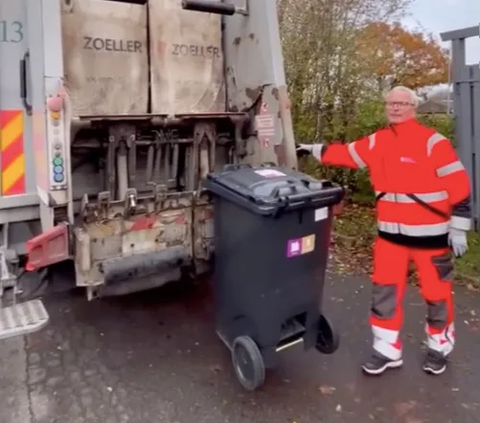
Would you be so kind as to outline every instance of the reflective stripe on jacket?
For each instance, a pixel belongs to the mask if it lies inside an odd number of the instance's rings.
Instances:
[[[319,162],[356,169],[368,168],[373,186],[376,192],[377,222],[379,235],[393,242],[411,246],[439,248],[448,245],[448,232],[450,227],[469,231],[471,224],[470,187],[468,176],[451,143],[442,135],[412,119],[378,131],[370,136],[348,144],[332,144],[323,148]]]

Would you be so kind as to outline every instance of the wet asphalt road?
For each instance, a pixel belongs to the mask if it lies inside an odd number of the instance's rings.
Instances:
[[[82,294],[58,294],[45,300],[52,319],[50,325],[39,333],[0,342],[0,423],[78,423],[82,422],[103,423],[317,423],[321,422],[336,423],[479,423],[480,390],[478,314],[479,304],[478,296],[459,288],[456,294],[458,347],[447,372],[439,377],[425,375],[421,369],[424,307],[416,291],[412,288],[406,297],[405,366],[380,377],[364,377],[359,368],[362,359],[369,351],[370,336],[366,316],[369,300],[369,280],[358,278],[343,278],[329,276],[324,305],[342,333],[342,345],[335,355],[323,356],[314,351],[304,352],[298,346],[283,353],[281,367],[269,375],[265,387],[254,393],[247,393],[240,388],[235,379],[227,350],[214,334],[210,293],[206,285],[191,292],[180,294],[170,288],[133,296],[87,303]]]

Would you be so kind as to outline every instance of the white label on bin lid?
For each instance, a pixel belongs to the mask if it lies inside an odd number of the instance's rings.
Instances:
[[[321,221],[322,220],[327,219],[328,215],[328,207],[325,207],[317,209],[316,208],[314,218],[315,222]]]
[[[287,175],[275,169],[259,169],[261,170],[256,170],[255,173],[259,174],[259,175],[267,178],[272,177],[280,177],[285,176]]]

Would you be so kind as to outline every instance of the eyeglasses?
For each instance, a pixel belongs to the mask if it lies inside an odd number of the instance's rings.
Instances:
[[[398,102],[392,101],[394,102],[388,101],[384,104],[386,104],[386,107],[393,108],[406,108],[414,105],[413,103],[405,102]]]

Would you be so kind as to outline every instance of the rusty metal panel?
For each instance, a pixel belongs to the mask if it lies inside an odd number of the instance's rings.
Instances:
[[[211,204],[206,203],[201,205],[197,205],[194,210],[194,220],[193,224],[194,238],[194,254],[196,259],[205,260],[209,260],[213,252],[214,233],[213,218],[213,208]]]
[[[152,112],[160,114],[175,114],[217,112],[224,112],[226,107],[223,52],[222,47],[221,17],[217,15],[182,10],[181,2],[177,0],[149,0],[149,21],[151,58]]]
[[[91,115],[114,115],[147,113],[148,99],[148,59],[147,36],[147,15],[146,6],[119,2],[93,0],[62,0],[62,26],[65,79],[67,88],[73,100],[73,112],[74,116]]]
[[[175,259],[168,251],[172,252],[176,249],[181,248],[180,255],[188,260],[193,259],[192,234],[193,218],[192,201],[186,196],[175,196],[164,200],[161,206],[156,208],[152,200],[139,205],[144,211],[127,216],[122,202],[112,202],[103,213],[99,207],[92,204],[88,213],[83,212],[84,222],[74,230],[76,271],[77,275],[77,286],[96,286],[104,284],[110,273],[127,264],[126,268],[128,272],[136,272],[135,266],[139,267],[145,267],[141,257],[145,257],[144,261],[161,260],[160,255],[166,253],[165,257]]]
[[[276,1],[248,1],[248,18],[239,14],[232,16],[224,17],[224,28],[223,37],[227,86],[227,102],[229,111],[240,111],[252,109],[256,114],[267,107],[267,114],[274,114],[273,131],[269,121],[267,128],[263,127],[264,132],[260,134],[260,143],[253,140],[249,144],[253,146],[244,160],[249,163],[272,162],[291,168],[298,168],[289,98],[287,93],[286,80]],[[246,4],[244,0],[229,0],[229,3],[242,8]],[[252,127],[252,131],[257,131],[258,127]],[[259,60],[249,60],[252,56]]]

